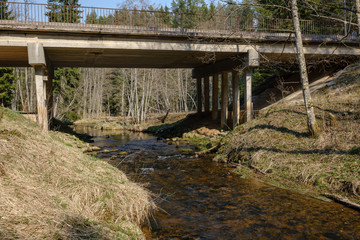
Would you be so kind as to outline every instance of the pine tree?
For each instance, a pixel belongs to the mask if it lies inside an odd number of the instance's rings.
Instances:
[[[7,4],[8,1],[6,0],[1,0],[0,3],[0,20],[10,20],[14,19],[14,15],[13,17],[12,12],[13,11],[9,10],[8,2]]]
[[[0,68],[0,106],[5,107],[10,107],[11,105],[12,95],[14,88],[15,76],[13,68]],[[0,3],[0,20],[9,20],[13,19],[12,12],[9,8],[7,2],[7,0],[2,0]]]
[[[200,22],[202,19],[202,17],[208,13],[208,9],[206,4],[204,0],[173,0],[172,4],[172,10],[175,14],[176,12],[176,17],[173,22],[173,27],[190,28],[196,27]]]
[[[48,0],[48,11],[45,15],[49,17],[49,22],[61,22],[72,23],[76,23],[80,22],[81,17],[80,15],[81,11],[77,8],[81,6],[80,5],[77,0]]]

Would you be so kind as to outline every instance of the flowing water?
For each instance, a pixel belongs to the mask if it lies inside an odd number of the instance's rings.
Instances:
[[[232,173],[232,168],[223,164],[215,163],[208,159],[197,158],[180,154],[175,146],[166,144],[149,135],[124,132],[101,132],[86,128],[76,128],[80,132],[84,132],[94,136],[94,145],[111,151],[101,152],[97,155],[127,173],[130,178],[141,183],[146,183],[146,187],[156,195],[156,201],[161,210],[156,213],[151,224],[152,230],[148,232],[148,237],[158,239],[360,239],[360,213],[336,203],[323,201],[309,197],[290,191],[270,186],[254,180],[241,179],[238,175]],[[130,153],[124,158],[119,152],[124,151]],[[191,146],[180,146],[184,148]]]

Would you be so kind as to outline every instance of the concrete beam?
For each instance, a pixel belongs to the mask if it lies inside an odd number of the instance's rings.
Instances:
[[[28,61],[31,66],[36,66],[40,65],[42,66],[46,66],[46,61],[44,49],[42,44],[38,43],[29,43],[27,44],[28,56]]]
[[[249,49],[248,52],[247,60],[246,65],[248,67],[259,67],[260,65],[260,57],[259,52],[255,49]]]
[[[218,112],[219,92],[219,74],[217,73],[213,75],[212,90],[212,119],[214,120],[218,119]]]
[[[224,60],[218,61],[214,63],[201,65],[201,66],[194,68],[192,74],[193,78],[202,77],[216,74],[220,72],[226,71],[230,71],[234,69],[240,68],[243,66],[245,59],[245,54],[241,55],[239,55],[235,57],[226,59]]]
[[[221,123],[221,128],[225,128],[226,124],[227,126],[228,110],[228,72],[226,71],[222,73],[221,83],[222,81],[221,90],[221,119],[220,125]]]

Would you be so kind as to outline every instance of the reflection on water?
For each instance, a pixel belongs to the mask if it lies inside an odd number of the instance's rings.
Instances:
[[[93,144],[94,146],[103,147],[114,147],[119,146],[123,144],[128,143],[133,140],[140,139],[150,139],[155,137],[142,133],[135,133],[127,131],[121,130],[104,130],[96,129],[90,126],[80,125],[74,125],[74,130],[79,133],[85,133],[91,136],[93,136],[94,143]]]
[[[131,178],[146,183],[148,188],[159,196],[156,200],[163,211],[157,212],[153,222],[151,236],[160,239],[360,239],[360,213],[333,202],[325,202],[258,182],[254,180],[244,180],[233,174],[229,168],[222,164],[214,163],[207,159],[201,159],[180,155],[174,145],[168,145],[147,135],[138,135],[130,133],[121,133],[116,136],[106,132],[103,136],[96,136],[94,145],[119,149],[132,153],[126,161],[112,153],[105,153],[101,156],[122,170],[128,173]]]

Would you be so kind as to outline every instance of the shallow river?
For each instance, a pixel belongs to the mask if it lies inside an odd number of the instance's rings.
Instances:
[[[93,136],[94,145],[111,151],[103,153],[97,155],[127,173],[130,178],[138,182],[145,183],[147,188],[155,194],[156,201],[161,210],[156,213],[152,222],[152,230],[147,232],[149,238],[168,239],[360,239],[360,213],[336,203],[326,202],[299,194],[294,192],[270,186],[254,180],[245,180],[232,173],[232,168],[223,164],[215,163],[208,159],[196,158],[180,154],[174,145],[169,145],[149,135],[125,132],[113,132],[99,131],[84,127],[76,127],[78,132],[87,133]],[[120,156],[121,150],[130,153],[127,157]],[[184,148],[191,146],[180,146]]]

